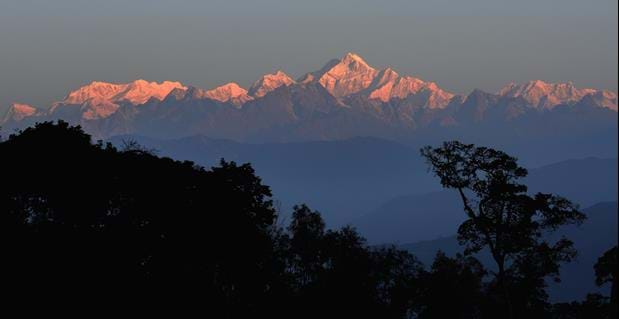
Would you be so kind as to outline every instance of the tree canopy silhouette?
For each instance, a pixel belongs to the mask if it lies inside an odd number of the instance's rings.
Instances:
[[[599,287],[609,282],[611,286],[609,318],[616,318],[618,314],[618,307],[619,303],[617,297],[619,287],[618,250],[616,245],[614,247],[605,252],[598,260],[594,266],[596,277],[596,283]]]
[[[466,247],[466,254],[450,257],[440,252],[427,269],[413,255],[390,245],[371,247],[354,228],[328,229],[320,214],[305,205],[294,206],[290,224],[281,227],[269,187],[263,184],[250,165],[223,161],[208,170],[188,161],[171,160],[130,141],[120,150],[107,143],[95,142],[79,128],[61,121],[41,123],[12,135],[0,143],[0,166],[4,169],[0,192],[0,289],[5,304],[27,309],[51,303],[53,308],[71,309],[86,306],[92,311],[128,306],[143,315],[171,308],[217,318],[471,318],[495,318],[505,316],[505,301],[509,301],[515,316],[571,318],[563,315],[606,313],[604,296],[592,295],[584,302],[549,306],[545,293],[544,278],[550,275],[558,276],[559,263],[573,257],[575,252],[567,238],[549,244],[542,236],[566,223],[579,223],[584,218],[569,201],[549,194],[528,195],[518,179],[527,174],[512,158],[499,151],[452,142],[439,149],[425,148],[424,152],[444,186],[459,190],[469,219],[459,229],[459,239]],[[599,283],[616,282],[616,249],[603,256],[596,267]],[[488,270],[470,254],[488,246],[500,271],[488,282]]]
[[[71,300],[72,305],[82,298],[92,302],[120,296],[149,310],[175,303],[219,318],[264,317],[293,317],[355,314],[401,318],[410,308],[413,295],[409,291],[420,266],[410,254],[393,248],[371,249],[353,229],[327,230],[320,215],[305,206],[296,207],[291,224],[286,230],[276,225],[277,216],[269,187],[265,186],[250,165],[224,161],[208,170],[187,161],[177,161],[162,157],[133,143],[121,150],[102,142],[95,143],[78,127],[59,121],[41,123],[10,136],[0,144],[0,164],[11,174],[4,174],[0,194],[0,238],[7,248],[3,253],[1,267],[2,289],[16,300],[40,302],[46,300]],[[55,293],[58,286],[67,290],[66,294]]]
[[[575,301],[568,303],[560,303],[553,305],[552,318],[561,319],[582,319],[595,318],[606,319],[617,318],[617,246],[614,246],[599,257],[594,267],[596,278],[596,285],[601,286],[607,284],[611,284],[611,291],[610,298],[598,293],[589,293],[583,301]]]
[[[214,300],[223,299],[217,305],[235,304],[238,311],[248,311],[254,299],[268,289],[265,280],[269,277],[272,245],[270,233],[275,221],[275,211],[270,200],[271,192],[260,180],[249,165],[222,162],[220,167],[206,170],[190,162],[181,162],[159,157],[139,149],[117,150],[109,144],[91,143],[90,136],[64,122],[52,123],[47,122],[13,135],[0,144],[3,167],[12,169],[11,174],[3,176],[3,186],[0,204],[2,208],[3,234],[8,242],[19,243],[19,258],[6,258],[14,265],[11,279],[38,284],[72,286],[76,289],[111,288],[115,286],[139,288],[141,297],[153,291],[143,287],[158,287],[156,295],[178,296],[189,287],[200,288]]]
[[[519,166],[516,159],[498,150],[453,141],[445,143],[440,148],[424,147],[421,152],[428,162],[432,171],[439,177],[443,187],[457,190],[462,201],[467,219],[458,229],[458,239],[465,247],[465,254],[476,253],[487,247],[498,268],[495,278],[497,287],[502,292],[506,309],[506,315],[511,318],[525,316],[525,313],[514,313],[519,309],[526,309],[531,307],[515,306],[516,302],[523,305],[529,305],[536,300],[545,300],[544,277],[551,276],[558,280],[560,262],[570,261],[576,254],[571,241],[565,237],[553,243],[547,241],[545,235],[556,230],[561,226],[569,224],[580,224],[586,218],[569,200],[550,194],[538,193],[534,195],[528,195],[526,186],[519,181],[527,175],[527,170]],[[518,291],[524,292],[519,295],[514,295]],[[514,289],[519,285],[524,285],[519,289]]]

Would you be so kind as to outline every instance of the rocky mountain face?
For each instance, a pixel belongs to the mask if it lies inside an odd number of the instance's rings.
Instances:
[[[94,120],[106,118],[118,110],[122,104],[127,104],[137,106],[145,103],[151,99],[162,100],[174,89],[187,89],[181,83],[177,82],[165,81],[161,83],[153,82],[149,82],[141,79],[125,84],[118,84],[95,81],[89,84],[69,93],[64,100],[54,103],[49,111],[49,115],[60,115],[61,118],[66,116],[79,117],[86,120]]]
[[[359,92],[369,87],[379,71],[369,66],[361,57],[351,53],[348,53],[339,61],[330,68],[327,65],[323,70],[316,74],[316,81],[322,85],[330,93],[334,96],[340,98]]]
[[[506,97],[520,97],[527,101],[532,107],[549,109],[562,104],[568,104],[577,102],[588,95],[596,95],[600,102],[604,104],[603,106],[616,110],[617,108],[616,94],[610,91],[590,89],[587,88],[583,89],[576,88],[571,82],[565,83],[549,83],[539,80],[536,80],[518,84],[511,83],[504,87],[499,91],[498,95]]]
[[[216,101],[223,102],[228,102],[238,107],[239,107],[247,102],[253,98],[248,95],[248,91],[237,84],[232,82],[233,83],[228,83],[213,89],[205,92],[203,97],[209,98]]]
[[[617,97],[615,92],[591,89],[580,89],[569,83],[549,83],[538,81],[508,85],[495,94],[476,90],[465,96],[456,95],[440,88],[437,84],[409,76],[402,76],[390,68],[377,70],[356,54],[348,53],[344,57],[330,61],[320,70],[306,74],[296,81],[281,71],[262,76],[248,89],[230,83],[208,90],[186,86],[178,82],[167,81],[160,83],[139,80],[124,84],[94,82],[69,93],[65,99],[54,104],[45,112],[33,110],[28,107],[15,107],[3,117],[1,125],[6,129],[20,128],[38,121],[61,119],[80,125],[97,138],[106,138],[120,134],[133,134],[165,138],[200,135],[254,142],[275,142],[342,139],[357,136],[372,136],[399,140],[414,139],[434,139],[474,135],[492,129],[497,137],[507,130],[523,130],[526,134],[559,134],[560,132],[548,132],[550,122],[557,126],[552,129],[582,129],[616,128]]]
[[[17,103],[13,103],[9,108],[6,113],[1,120],[2,123],[13,122],[18,122],[23,120],[28,117],[32,117],[33,116],[38,115],[38,110],[30,105]]]
[[[409,76],[401,76],[391,68],[377,70],[370,66],[359,56],[353,53],[348,53],[343,58],[329,62],[319,71],[307,74],[298,81],[304,83],[316,82],[321,84],[325,89],[335,97],[342,98],[359,95],[369,100],[379,101],[385,103],[394,100],[399,100],[420,94],[425,94],[423,106],[431,108],[442,108],[446,106],[454,95],[441,89],[433,82],[428,82]]]
[[[262,97],[268,93],[282,86],[289,86],[295,83],[295,81],[281,70],[279,70],[272,74],[268,74],[264,75],[252,85],[249,89],[248,94],[254,98],[258,98]]]

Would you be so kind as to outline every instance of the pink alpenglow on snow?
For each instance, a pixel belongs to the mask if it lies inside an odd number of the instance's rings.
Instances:
[[[35,115],[37,113],[37,109],[29,105],[25,104],[17,103],[13,103],[6,113],[3,118],[3,122],[12,121],[20,121],[27,117]]]
[[[377,99],[383,102],[387,102],[393,99],[404,99],[411,95],[414,95],[423,92],[427,94],[428,98],[425,106],[431,108],[444,108],[455,95],[441,89],[433,82],[426,82],[417,78],[406,76],[399,76],[392,68],[387,68],[379,73],[370,87],[368,97],[371,99]]]
[[[0,124],[12,121],[20,121],[26,118],[40,116],[48,116],[52,118],[78,118],[82,120],[97,120],[106,118],[118,111],[121,106],[134,106],[140,108],[170,98],[171,103],[182,100],[207,99],[230,105],[240,110],[246,102],[262,99],[271,92],[289,87],[291,92],[297,92],[322,86],[324,94],[331,96],[339,106],[350,106],[362,100],[370,103],[380,110],[380,104],[402,101],[407,105],[429,109],[443,109],[452,102],[459,103],[454,99],[455,95],[440,88],[436,83],[422,80],[416,77],[401,75],[391,68],[379,70],[371,66],[361,57],[354,53],[347,53],[342,58],[329,61],[322,69],[304,75],[296,81],[282,71],[263,75],[247,90],[233,82],[208,90],[192,87],[187,87],[178,82],[167,81],[161,82],[149,82],[142,79],[122,84],[95,81],[69,93],[64,100],[55,103],[46,111],[42,112],[30,106],[22,104],[14,104],[2,118]],[[517,98],[524,107],[530,107],[542,111],[551,109],[558,105],[582,105],[599,107],[617,111],[617,94],[610,91],[575,87],[571,82],[563,83],[549,83],[539,80],[534,80],[518,84],[512,83],[505,86],[498,93],[498,97]]]
[[[344,97],[361,91],[369,87],[378,71],[370,66],[359,56],[353,53],[347,53],[339,62],[317,76],[317,81],[331,93],[334,97]]]
[[[353,53],[347,53],[344,57],[338,60],[332,60],[319,71],[307,74],[300,79],[300,83],[318,82],[335,97],[342,98],[360,93],[370,99],[387,102],[393,99],[403,99],[422,92],[427,95],[426,108],[442,108],[446,106],[454,95],[441,89],[433,82],[428,82],[409,76],[401,76],[391,68],[384,69],[379,71],[372,67],[362,58],[358,55]]]
[[[561,104],[569,104],[577,102],[587,95],[591,94],[595,95],[598,94],[600,99],[607,99],[604,101],[605,107],[616,110],[617,109],[616,96],[613,92],[586,88],[580,89],[575,87],[572,82],[562,83],[549,83],[539,80],[533,80],[523,83],[511,83],[501,89],[498,94],[501,96],[512,97],[520,97],[524,99],[534,107],[545,109],[550,109]],[[612,101],[614,95],[614,104]]]
[[[589,95],[587,97],[593,100],[596,104],[609,109],[616,111],[618,111],[617,94],[614,92],[606,90],[601,90]]]
[[[93,99],[99,99],[114,102],[128,101],[132,104],[137,105],[145,103],[151,98],[155,98],[161,100],[173,90],[178,88],[185,89],[187,88],[178,82],[165,81],[161,83],[147,81],[141,79],[125,84],[118,84],[96,81],[89,84],[69,93],[67,97],[62,102],[68,104],[81,104]]]
[[[231,82],[218,87],[211,90],[206,91],[205,96],[211,99],[222,102],[228,102],[233,104],[237,106],[240,106],[253,98],[248,95],[248,91],[237,84],[233,82]]]
[[[52,113],[61,106],[66,105],[81,105],[82,117],[89,120],[104,118],[115,112],[123,102],[135,105],[140,105],[145,103],[152,98],[159,100],[163,100],[172,90],[177,89],[187,90],[185,86],[178,82],[165,81],[161,83],[153,82],[149,82],[141,79],[129,83],[121,84],[102,82],[95,81],[74,91],[70,92],[64,100],[56,103],[51,107],[50,112]]]
[[[282,86],[288,86],[296,83],[294,80],[282,71],[278,70],[276,73],[263,75],[260,79],[253,83],[253,85],[249,88],[248,93],[251,96],[256,98],[261,97],[274,90]]]

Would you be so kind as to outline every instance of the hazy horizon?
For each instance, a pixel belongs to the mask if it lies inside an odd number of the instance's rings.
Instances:
[[[93,1],[86,3],[75,0],[44,1],[40,0],[20,1],[8,0],[0,3],[0,42],[3,48],[0,63],[0,111],[13,102],[27,103],[42,108],[64,97],[68,91],[92,81],[125,82],[141,78],[152,81],[173,80],[208,89],[233,80],[246,88],[261,75],[281,69],[295,78],[306,72],[317,70],[330,60],[351,51],[359,54],[370,64],[378,68],[390,66],[400,73],[435,82],[441,87],[454,93],[465,94],[476,88],[494,92],[507,83],[538,79],[554,82],[572,81],[579,87],[592,87],[617,91],[617,2],[609,0],[581,1],[523,1],[515,2],[482,0],[464,1],[444,0],[428,2],[394,0],[378,3],[366,0],[346,0],[301,2],[277,0],[255,1],[144,1]]]
[[[0,0],[0,165],[5,171],[0,201],[3,287],[11,293],[5,303],[22,307],[51,304],[54,309],[73,308],[76,300],[88,311],[116,310],[108,296],[121,296],[142,313],[175,308],[218,318],[590,318],[616,318],[619,301],[617,292],[619,141],[617,0]]]

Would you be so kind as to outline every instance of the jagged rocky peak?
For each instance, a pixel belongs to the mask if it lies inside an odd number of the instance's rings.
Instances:
[[[187,88],[176,88],[170,91],[169,94],[162,100],[170,100],[172,99],[177,101],[182,99],[193,94],[195,94],[195,90],[200,90],[192,86],[188,86]]]
[[[373,85],[378,85],[376,86],[382,85],[386,83],[392,82],[397,80],[400,76],[396,71],[389,67],[380,71],[379,72],[375,78]]]
[[[66,96],[64,100],[54,103],[50,109],[50,113],[54,113],[57,109],[67,105],[81,105],[82,118],[90,120],[94,120],[107,117],[113,113],[119,108],[121,103],[128,103],[134,105],[140,105],[145,103],[151,99],[163,100],[172,90],[184,90],[188,89],[179,82],[166,81],[159,83],[141,79],[128,83],[113,83],[94,81],[71,92]]]
[[[495,94],[489,93],[479,89],[475,89],[465,97],[463,99],[462,103],[470,107],[473,106],[480,106],[484,107],[489,106],[498,102],[500,96]]]
[[[188,89],[179,82],[168,81],[164,81],[160,83],[155,82],[151,82],[141,79],[128,84],[126,88],[115,97],[115,99],[119,99],[126,100],[135,105],[143,104],[153,97],[158,100],[162,100],[174,89],[184,90]]]
[[[220,102],[224,102],[231,103],[237,106],[240,106],[248,101],[253,99],[248,94],[247,90],[241,87],[237,83],[231,82],[205,92],[205,96],[209,98]]]
[[[292,78],[279,69],[276,73],[268,74],[264,75],[251,86],[248,91],[248,95],[257,98],[261,97],[274,90],[282,86],[288,86],[294,84],[295,82]]]
[[[360,68],[367,69],[373,69],[372,67],[368,65],[366,61],[363,58],[356,54],[351,52],[349,52],[345,54],[345,56],[341,59],[341,63],[348,66],[352,69],[356,69]]]
[[[390,69],[386,69],[382,77],[378,76],[379,80],[374,83],[370,88],[368,96],[371,99],[377,99],[386,102],[392,99],[404,99],[411,95],[415,95],[423,92],[427,98],[427,100],[424,106],[431,108],[444,108],[455,95],[440,88],[433,82],[426,82],[418,78],[407,76],[400,76]]]
[[[348,53],[340,59],[331,60],[321,70],[307,74],[299,79],[299,83],[319,82],[329,93],[338,98],[343,98],[353,95],[360,94],[370,99],[385,102],[395,99],[404,99],[409,96],[424,92],[425,106],[431,108],[442,108],[446,106],[454,95],[441,89],[434,82],[428,82],[409,76],[401,76],[391,68],[378,70],[369,65],[363,58],[354,53]]]
[[[617,94],[614,92],[606,90],[600,90],[596,92],[587,95],[580,101],[584,101],[588,105],[595,105],[613,110],[618,112]]]
[[[111,99],[115,95],[119,93],[125,86],[125,84],[119,84],[104,82],[94,81],[89,84],[81,87],[76,90],[70,92],[61,103],[70,104],[80,104],[84,103],[89,100],[94,98],[98,98]]]
[[[160,83],[156,82],[150,82],[140,79],[129,83],[120,84],[104,82],[94,81],[87,85],[83,86],[76,90],[69,93],[65,99],[60,103],[69,104],[82,104],[92,100],[98,100],[115,103],[125,101],[135,105],[143,104],[151,98],[155,98],[161,100],[170,93],[173,89],[187,89],[179,82],[165,81]]]
[[[426,97],[425,107],[432,108],[443,108],[447,106],[454,95],[441,89],[433,82],[427,82],[415,77],[407,76],[401,76],[391,68],[386,68],[378,73],[373,82],[367,90],[367,95],[369,99],[379,100],[383,102],[387,102],[393,99],[404,99],[412,95],[423,93]]]
[[[27,104],[13,103],[9,108],[6,113],[3,117],[2,120],[3,123],[9,121],[20,121],[28,117],[36,115],[39,111],[35,108]]]
[[[352,53],[348,53],[339,60],[329,62],[322,70],[312,74],[313,81],[317,81],[333,95],[336,97],[344,97],[362,91],[370,86],[378,72],[377,70],[367,64],[359,55]]]
[[[307,73],[301,77],[297,80],[297,83],[304,84],[315,82],[315,75],[312,73]]]
[[[498,94],[505,97],[520,97],[527,101],[532,107],[548,109],[560,104],[571,104],[581,100],[585,95],[597,93],[597,90],[585,88],[583,89],[576,88],[572,82],[558,83],[550,83],[539,80],[534,80],[522,83],[511,83],[502,88]]]
[[[259,117],[256,128],[261,125],[265,127],[284,125],[283,119],[298,121],[312,118],[312,125],[324,125],[326,130],[339,130],[337,123],[364,121],[366,117],[392,125],[417,122],[427,123],[450,112],[435,112],[435,109],[472,110],[482,115],[485,110],[496,106],[518,115],[522,112],[543,112],[559,104],[573,105],[574,110],[586,110],[591,108],[595,112],[607,112],[596,108],[602,107],[617,111],[617,94],[609,91],[577,88],[571,83],[549,83],[539,80],[507,85],[496,95],[477,90],[466,96],[457,96],[440,88],[435,83],[411,76],[400,75],[392,68],[378,69],[371,66],[358,54],[348,53],[341,58],[331,60],[322,69],[307,74],[295,82],[289,75],[281,71],[263,75],[247,90],[232,82],[209,90],[185,86],[176,81],[150,82],[142,79],[123,84],[96,81],[70,92],[64,100],[53,104],[51,109],[42,112],[26,105],[15,104],[0,120],[12,125],[26,118],[36,116],[37,120],[61,118],[106,130],[104,126],[108,125],[130,129],[135,121],[146,121],[156,114],[161,117],[157,121],[168,119],[172,122],[183,112],[191,112],[192,108],[213,107],[222,112],[205,112],[205,122],[227,125],[239,119],[248,124]],[[444,123],[457,123],[457,114]],[[109,117],[120,109],[119,116]],[[102,119],[107,121],[95,122]]]

